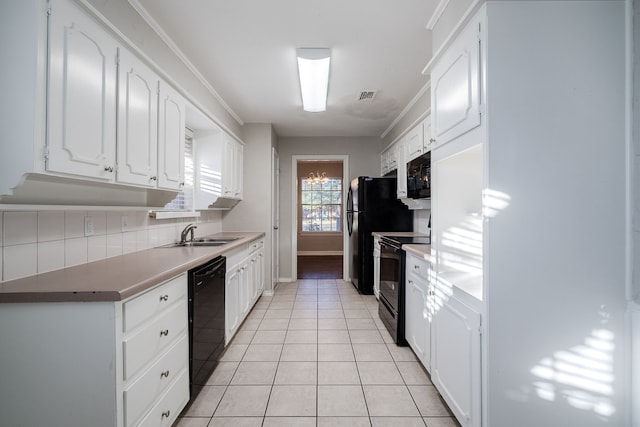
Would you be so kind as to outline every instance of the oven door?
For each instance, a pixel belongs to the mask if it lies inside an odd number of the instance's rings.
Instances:
[[[404,253],[399,245],[382,239],[380,242],[380,292],[379,314],[382,321],[394,340],[399,345],[404,345],[405,341],[404,334],[404,314],[403,293],[404,267]]]

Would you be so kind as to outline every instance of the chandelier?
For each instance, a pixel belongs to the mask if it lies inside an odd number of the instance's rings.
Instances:
[[[329,178],[327,176],[325,172],[320,173],[318,172],[314,173],[310,172],[308,177],[306,179],[307,183],[311,185],[314,184],[318,185],[321,184],[325,184],[329,182]]]

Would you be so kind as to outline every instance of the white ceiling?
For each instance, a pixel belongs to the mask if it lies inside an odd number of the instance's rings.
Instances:
[[[272,123],[279,136],[381,136],[429,80],[420,73],[431,57],[431,36],[425,27],[439,0],[181,0],[130,0],[132,4],[138,3],[217,92],[241,122]],[[327,111],[319,113],[303,112],[297,76],[296,51],[297,47],[330,47],[332,54]],[[373,103],[359,103],[357,98],[361,90],[377,90]]]

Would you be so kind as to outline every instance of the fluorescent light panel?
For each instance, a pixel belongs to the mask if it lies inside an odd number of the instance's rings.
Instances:
[[[325,111],[327,98],[330,61],[330,49],[326,48],[301,48],[297,50],[299,76],[304,110],[310,112],[318,112]]]

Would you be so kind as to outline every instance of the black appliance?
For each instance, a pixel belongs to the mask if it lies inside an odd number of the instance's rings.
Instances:
[[[224,349],[225,339],[225,289],[226,257],[219,256],[204,264],[189,271],[188,307],[189,319],[189,363],[190,385],[190,402],[193,402],[215,368]]]
[[[400,248],[404,244],[430,244],[430,239],[426,237],[409,237],[383,236],[380,240],[380,280],[379,303],[379,316],[397,345],[408,345],[405,336],[405,276],[406,252]]]
[[[407,194],[409,198],[417,199],[424,198],[430,199],[431,195],[431,153],[428,152],[407,163]]]
[[[361,294],[373,294],[373,232],[412,231],[413,227],[413,212],[396,197],[397,177],[374,178],[361,176],[352,180],[348,193],[347,204],[347,225],[350,238],[351,262],[351,281]]]

